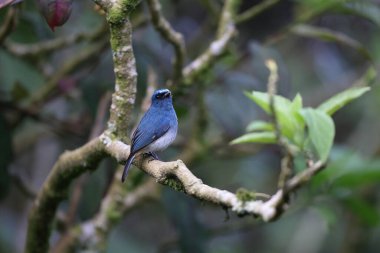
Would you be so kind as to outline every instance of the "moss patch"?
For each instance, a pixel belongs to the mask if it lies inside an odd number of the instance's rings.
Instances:
[[[140,2],[140,0],[122,0],[119,5],[117,5],[109,9],[108,12],[107,19],[109,23],[114,24],[119,24],[123,22],[128,16],[136,7]]]
[[[243,188],[239,188],[236,192],[236,195],[239,200],[243,202],[252,201],[256,199],[256,192],[247,190],[248,189]]]
[[[185,192],[185,190],[183,184],[175,177],[170,177],[166,179],[162,182],[163,184],[168,186],[177,191],[181,192]]]

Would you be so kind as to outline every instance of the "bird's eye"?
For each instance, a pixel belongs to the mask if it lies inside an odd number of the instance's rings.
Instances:
[[[156,95],[157,100],[158,99],[162,98],[162,93],[161,95],[160,93]]]

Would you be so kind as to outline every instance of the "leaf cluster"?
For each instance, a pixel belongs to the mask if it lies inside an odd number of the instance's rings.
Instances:
[[[371,89],[368,87],[352,87],[330,98],[315,108],[307,107],[303,107],[303,99],[298,93],[292,101],[280,95],[274,95],[273,100],[275,119],[279,129],[271,122],[256,120],[250,123],[247,127],[247,133],[231,142],[231,144],[250,143],[265,143],[274,144],[279,142],[279,137],[284,138],[286,143],[297,153],[302,153],[309,157],[316,158],[324,162],[328,158],[333,142],[335,134],[335,127],[334,122],[331,116],[338,110]],[[253,91],[244,94],[260,107],[269,115],[274,116],[271,109],[270,94],[263,92]]]

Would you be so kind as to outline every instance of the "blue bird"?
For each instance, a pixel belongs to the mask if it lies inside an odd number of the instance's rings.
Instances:
[[[178,122],[176,114],[172,104],[172,97],[171,92],[167,89],[159,89],[154,92],[151,99],[151,105],[139,123],[132,136],[130,153],[124,168],[124,169],[121,181],[124,182],[130,167],[136,155],[143,153],[148,153],[157,159],[155,152],[166,149],[174,140],[176,138],[178,126]]]

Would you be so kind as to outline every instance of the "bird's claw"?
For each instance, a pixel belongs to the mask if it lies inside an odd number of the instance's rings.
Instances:
[[[156,153],[152,152],[147,153],[143,154],[146,155],[150,157],[150,160],[149,158],[148,163],[155,160],[159,160],[159,159]]]

